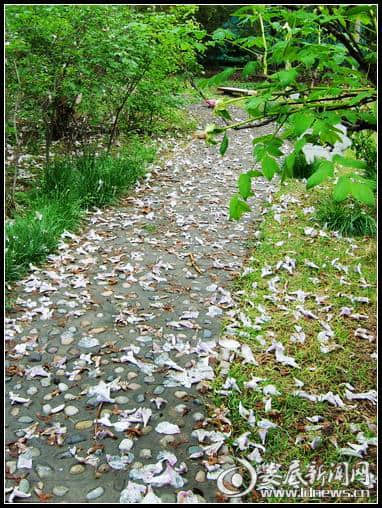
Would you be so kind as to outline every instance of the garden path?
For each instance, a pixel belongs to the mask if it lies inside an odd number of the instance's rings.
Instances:
[[[65,234],[58,251],[43,268],[35,270],[15,288],[16,308],[7,321],[6,332],[7,395],[6,400],[7,486],[11,495],[27,503],[47,499],[51,502],[135,502],[146,496],[145,502],[167,502],[191,502],[195,495],[216,503],[216,478],[221,468],[232,467],[232,460],[220,434],[203,436],[203,430],[224,431],[224,416],[218,412],[214,422],[208,420],[213,411],[206,402],[206,382],[213,377],[213,366],[219,358],[217,343],[224,318],[233,306],[232,284],[243,265],[254,222],[260,219],[264,202],[274,191],[274,185],[257,178],[254,195],[249,201],[254,211],[237,222],[228,221],[228,201],[236,189],[238,173],[253,167],[251,138],[271,132],[271,125],[255,131],[240,130],[231,132],[229,148],[223,158],[219,153],[219,145],[209,146],[199,139],[176,142],[165,162],[152,165],[147,176],[119,206],[95,211],[88,215],[80,234]],[[200,104],[190,107],[202,127],[211,121],[211,112]]]

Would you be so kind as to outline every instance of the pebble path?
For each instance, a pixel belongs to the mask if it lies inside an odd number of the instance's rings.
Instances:
[[[255,131],[242,130],[231,132],[229,149],[222,158],[218,146],[208,146],[201,140],[192,138],[175,142],[166,161],[150,166],[148,175],[118,206],[94,211],[89,215],[80,234],[64,233],[59,249],[41,269],[34,267],[28,277],[18,283],[13,291],[16,304],[6,321],[6,495],[22,503],[48,500],[52,503],[159,502],[216,502],[216,477],[220,470],[232,466],[233,459],[219,434],[203,434],[203,429],[220,431],[209,419],[211,415],[204,398],[214,374],[213,367],[219,359],[217,344],[224,317],[234,305],[231,293],[233,280],[241,270],[247,254],[246,244],[266,198],[274,189],[262,179],[256,179],[254,195],[249,201],[254,211],[237,222],[228,221],[228,202],[236,190],[238,173],[253,168],[251,138],[272,132],[270,125]],[[202,127],[211,122],[211,112],[199,104],[190,108]]]

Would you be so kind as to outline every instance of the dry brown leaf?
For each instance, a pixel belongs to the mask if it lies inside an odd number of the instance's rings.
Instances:
[[[142,430],[139,428],[130,428],[132,429],[128,429],[124,432],[130,437],[140,437],[142,434]]]
[[[16,375],[20,376],[24,376],[24,369],[21,367],[14,365],[12,365],[6,368],[6,372],[7,376],[12,376]]]
[[[45,502],[49,501],[53,496],[53,495],[49,493],[45,493],[41,491],[37,492],[37,489],[35,489],[37,497],[39,498],[39,501],[44,503]]]

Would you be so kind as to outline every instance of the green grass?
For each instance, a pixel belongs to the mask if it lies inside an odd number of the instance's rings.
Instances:
[[[129,150],[117,157],[105,155],[97,156],[91,153],[75,158],[66,158],[55,161],[44,170],[42,189],[42,194],[51,195],[67,196],[69,200],[79,200],[82,208],[95,206],[100,207],[113,202],[122,193],[143,176],[145,169],[145,163],[153,160],[154,150],[136,142]]]
[[[8,223],[6,227],[5,275],[7,281],[13,281],[18,279],[27,272],[30,263],[41,263],[51,251],[55,249],[63,230],[74,230],[81,220],[81,211],[79,201],[70,201],[46,198],[41,197],[29,212],[17,217]]]
[[[288,211],[283,215],[281,226],[274,218],[271,206],[262,226],[262,240],[254,250],[249,262],[253,272],[237,279],[233,293],[242,292],[239,305],[241,312],[253,322],[258,315],[257,304],[263,305],[271,319],[258,331],[241,325],[232,338],[249,345],[259,366],[244,364],[239,360],[232,362],[228,375],[236,379],[242,393],[233,391],[226,397],[218,393],[225,379],[218,372],[212,386],[212,400],[215,406],[229,409],[228,417],[232,420],[232,433],[230,444],[244,432],[251,431],[250,439],[259,443],[259,435],[239,413],[239,401],[247,409],[254,409],[256,419],[267,418],[280,426],[268,432],[264,462],[280,463],[285,472],[293,460],[300,459],[301,469],[314,461],[326,467],[346,461],[352,466],[360,459],[340,455],[338,449],[356,441],[354,433],[350,429],[350,423],[360,424],[363,432],[371,433],[367,423],[376,423],[375,406],[366,401],[357,401],[356,408],[344,411],[325,402],[314,403],[291,394],[296,388],[294,377],[304,382],[303,390],[312,393],[326,393],[331,390],[349,404],[343,395],[344,387],[339,384],[348,382],[353,385],[357,393],[376,388],[376,363],[369,357],[375,348],[374,344],[355,338],[354,330],[363,326],[376,336],[376,239],[365,237],[354,239],[336,237],[326,230],[327,236],[308,237],[304,232],[306,227],[322,228],[315,220],[315,214],[304,214],[303,209],[323,201],[330,191],[330,183],[307,192],[304,183],[292,179],[275,197],[272,206],[279,204],[283,194],[287,193],[300,201],[288,205]],[[317,336],[322,327],[318,321],[302,318],[297,322],[292,314],[298,302],[283,302],[283,296],[298,290],[328,297],[324,305],[331,305],[330,311],[320,312],[314,298],[308,297],[302,305],[326,320],[328,313],[333,314],[330,325],[334,332],[334,341],[340,347],[326,354],[321,352]],[[283,270],[276,273],[281,278],[277,285],[281,292],[281,301],[275,303],[263,297],[270,294],[268,282],[273,276],[261,278],[261,269],[266,265],[274,266],[287,255],[296,260],[296,269],[292,276]],[[266,378],[262,384],[274,384],[282,395],[272,397],[272,411],[265,412],[262,392],[244,388],[244,382],[254,377]],[[294,358],[301,368],[295,369],[275,362],[274,353],[263,353],[271,345],[271,338],[267,338],[267,332],[272,332],[276,340],[285,345],[285,354]],[[358,321],[338,316],[343,305],[353,307],[355,313],[367,314],[368,321]],[[306,416],[322,415],[326,431],[307,431],[303,428],[310,424]],[[290,341],[296,323],[302,327],[306,337],[304,344]],[[342,294],[370,297],[370,304],[352,303]],[[355,269],[360,263],[363,276],[372,287],[360,288],[360,276]],[[366,459],[375,469],[375,447],[370,446]],[[330,264],[337,257],[338,262],[349,267],[347,275]],[[313,449],[308,445],[317,434],[323,439],[319,448]],[[267,347],[261,346],[256,339],[258,333],[267,339]],[[306,258],[321,267],[317,271],[304,264]],[[307,439],[296,445],[296,437],[301,434]],[[278,304],[284,304],[289,310],[281,309]]]
[[[155,233],[157,229],[155,224],[147,223],[145,225],[144,223],[143,229],[144,229],[149,233]]]
[[[41,187],[22,195],[25,206],[24,210],[7,223],[6,231],[5,273],[7,282],[17,280],[27,272],[30,263],[39,264],[56,248],[61,234],[66,230],[74,230],[80,223],[83,210],[95,207],[100,207],[113,203],[137,181],[145,173],[145,165],[153,160],[155,152],[152,146],[147,146],[134,140],[118,157],[88,154],[75,158],[65,158],[53,161],[44,171]]]
[[[307,164],[305,157],[302,152],[297,154],[294,166],[293,167],[293,177],[299,179],[308,179],[315,170],[315,164]],[[282,171],[285,165],[285,159],[283,162],[283,166]]]
[[[340,232],[343,236],[376,236],[376,220],[371,211],[368,207],[363,206],[356,202],[348,200],[345,202],[337,203],[331,198],[326,198],[319,206],[317,210],[316,217],[320,224],[326,225],[328,229]]]

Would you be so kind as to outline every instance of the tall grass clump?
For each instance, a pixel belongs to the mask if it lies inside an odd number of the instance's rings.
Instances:
[[[307,163],[304,154],[301,152],[297,154],[293,168],[293,178],[302,179],[308,179],[315,170],[315,163]],[[284,159],[283,166],[284,171],[286,163]]]
[[[57,246],[60,236],[66,229],[74,230],[81,220],[81,211],[78,202],[55,199],[51,200],[47,197],[41,197],[35,203],[34,209],[23,215],[17,217],[6,225],[5,232],[6,241],[5,254],[5,276],[7,281],[14,281],[23,276],[28,269],[30,263],[38,263],[44,260],[49,253]]]
[[[338,231],[341,235],[350,237],[355,236],[367,236],[371,237],[376,235],[376,224],[375,213],[373,210],[354,201],[336,202],[331,198],[328,198],[321,203],[316,212],[316,218],[321,224],[326,226],[329,230]]]
[[[14,217],[6,226],[5,276],[7,281],[17,280],[27,272],[30,263],[40,263],[55,249],[63,232],[75,229],[80,222],[84,210],[94,207],[101,207],[116,201],[118,197],[129,189],[144,174],[146,163],[154,161],[155,149],[134,139],[119,156],[99,155],[89,152],[77,157],[56,159],[44,169],[41,187],[30,195],[29,207],[27,211]]]
[[[89,208],[93,206],[101,207],[112,202],[135,183],[144,173],[146,164],[154,159],[155,150],[135,141],[131,146],[117,157],[109,155],[97,155],[93,152],[88,152],[80,156],[55,160],[45,168],[43,177],[42,192],[53,197],[57,195],[66,197],[66,199],[79,201],[81,208]]]

